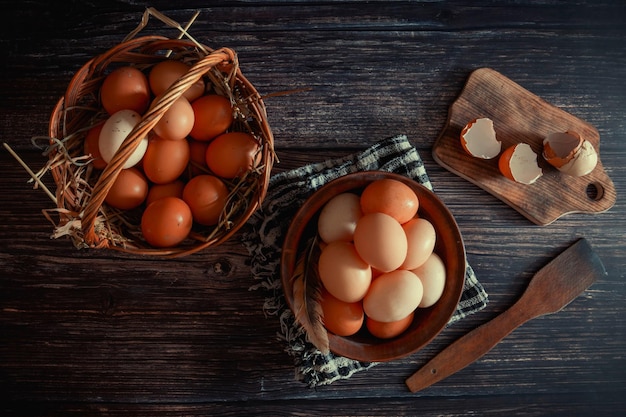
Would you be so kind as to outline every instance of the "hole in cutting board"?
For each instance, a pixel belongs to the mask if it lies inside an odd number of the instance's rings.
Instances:
[[[597,201],[601,199],[603,197],[604,189],[601,184],[597,183],[591,183],[587,185],[586,192],[587,196],[590,200]]]

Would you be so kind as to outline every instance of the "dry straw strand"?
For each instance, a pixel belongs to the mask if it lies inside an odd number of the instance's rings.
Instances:
[[[7,143],[3,143],[3,145],[7,150],[22,166],[29,174],[31,177],[44,191],[55,204],[57,203],[56,197],[40,179],[30,168],[19,156]]]
[[[273,137],[267,118],[265,106],[261,97],[254,87],[242,74],[236,53],[228,48],[213,50],[201,44],[189,35],[188,29],[197,17],[197,12],[185,27],[152,8],[147,8],[143,15],[140,24],[119,44],[88,61],[73,77],[64,96],[59,100],[51,116],[49,138],[50,143],[49,160],[43,170],[51,172],[57,187],[57,208],[46,212],[46,217],[52,219],[54,213],[60,218],[55,224],[54,237],[70,236],[77,247],[110,248],[127,252],[171,257],[187,255],[223,242],[232,236],[260,205],[265,196],[272,167],[276,159],[273,146]],[[139,227],[140,214],[135,211],[124,212],[110,208],[104,202],[106,195],[129,156],[174,102],[193,84],[204,77],[216,93],[229,97],[237,117],[232,129],[248,132],[259,141],[261,156],[259,164],[241,178],[228,182],[231,190],[227,205],[217,226],[213,228],[195,228],[185,243],[178,247],[161,249],[149,247],[141,238]],[[109,68],[120,64],[133,65],[146,70],[164,59],[179,59],[191,65],[190,69],[168,89],[129,134],[120,149],[102,172],[95,171],[82,151],[82,143],[89,128],[104,119],[107,115],[100,109],[98,94],[99,88]],[[136,37],[148,23],[151,15],[181,32],[178,40],[159,36]]]

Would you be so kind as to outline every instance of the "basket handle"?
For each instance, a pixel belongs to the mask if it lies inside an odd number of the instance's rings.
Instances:
[[[123,168],[125,163],[142,141],[154,127],[165,113],[177,99],[181,97],[185,91],[199,80],[211,69],[221,64],[228,64],[236,61],[236,53],[230,48],[221,48],[210,53],[195,63],[184,75],[174,82],[155,104],[152,108],[147,111],[140,121],[127,136],[118,150],[102,172],[94,187],[92,195],[82,214],[82,227],[85,242],[89,245],[98,247],[103,244],[95,228],[98,213],[105,199],[115,180]]]

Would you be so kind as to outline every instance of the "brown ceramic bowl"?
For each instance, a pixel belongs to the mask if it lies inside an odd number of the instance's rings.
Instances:
[[[465,279],[466,261],[464,245],[457,223],[448,209],[434,193],[420,184],[406,177],[396,174],[379,171],[369,171],[345,175],[325,185],[309,197],[294,217],[286,235],[282,250],[281,269],[282,284],[288,305],[293,309],[293,301],[291,280],[297,260],[307,239],[317,233],[317,218],[322,207],[335,195],[350,191],[360,193],[366,185],[378,179],[389,178],[397,179],[410,186],[416,193],[420,202],[418,214],[432,223],[438,236],[435,251],[442,259],[446,266],[446,284],[443,294],[436,304],[428,308],[418,308],[411,326],[402,334],[392,339],[383,340],[370,335],[364,327],[356,334],[348,337],[342,337],[329,333],[330,350],[335,354],[357,360],[368,362],[388,361],[406,356],[419,350],[437,336],[446,325],[453,314],[461,296]]]

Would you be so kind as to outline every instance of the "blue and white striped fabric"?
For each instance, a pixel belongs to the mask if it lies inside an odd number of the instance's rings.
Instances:
[[[251,256],[251,267],[256,284],[250,289],[266,291],[266,296],[263,310],[267,316],[278,316],[280,326],[278,337],[286,342],[286,351],[294,358],[297,378],[311,387],[329,384],[337,380],[348,378],[356,372],[371,368],[377,363],[365,363],[332,354],[323,354],[307,341],[306,335],[286,303],[281,286],[280,271],[281,246],[291,220],[306,199],[321,186],[341,176],[358,171],[379,170],[397,173],[416,180],[432,190],[432,186],[420,156],[404,134],[380,142],[362,151],[345,157],[308,165],[275,175],[270,180],[267,196],[260,210],[253,215],[244,229],[243,241]],[[471,267],[467,264],[465,286],[459,305],[449,323],[455,322],[485,307],[488,300],[487,295]]]

